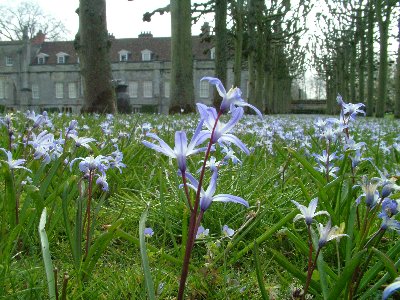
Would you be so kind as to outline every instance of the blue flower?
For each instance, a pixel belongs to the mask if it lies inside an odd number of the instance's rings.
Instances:
[[[385,214],[381,214],[379,215],[382,219],[381,229],[383,230],[387,230],[388,229],[393,230],[400,234],[400,222],[393,218],[391,218]]]
[[[232,237],[234,235],[235,231],[227,226],[228,225],[224,225],[222,229],[222,234],[227,237]]]
[[[363,195],[362,193],[356,200],[356,203],[359,204],[361,199],[361,198],[365,198],[365,202],[366,204],[369,208],[373,208],[377,203],[379,198],[379,193],[377,190],[377,188],[380,182],[378,178],[372,178],[370,181],[365,175],[362,179],[362,184],[360,185],[363,191]]]
[[[318,227],[317,228],[319,232],[320,236],[318,244],[318,247],[321,248],[328,242],[334,239],[338,239],[345,236],[348,237],[348,235],[346,234],[341,234],[338,226],[331,227],[331,220],[329,220],[326,226],[321,225],[323,224],[318,223]]]
[[[148,237],[149,238],[153,236],[154,234],[154,232],[152,228],[148,227],[144,229],[144,233],[145,237]]]
[[[244,112],[242,108],[235,108],[232,112],[231,119],[225,124],[219,120],[215,128],[212,140],[213,144],[217,142],[224,143],[230,143],[234,144],[247,154],[251,153],[250,152],[243,142],[234,135],[229,133],[242,117]],[[206,132],[208,138],[210,137],[215,123],[217,119],[217,113],[214,107],[207,107],[206,105],[199,103],[196,104],[202,119],[204,119],[204,123],[207,128],[210,132]]]
[[[324,214],[329,216],[329,213],[326,211],[320,211],[315,213],[315,211],[317,207],[318,202],[318,198],[313,198],[310,202],[308,207],[305,206],[298,203],[297,201],[291,200],[291,202],[295,204],[297,208],[301,211],[301,214],[297,214],[293,220],[294,222],[300,219],[305,219],[305,223],[310,226],[315,216],[321,215]]]
[[[230,110],[233,111],[234,106],[247,106],[254,110],[262,119],[262,113],[254,106],[244,101],[241,96],[243,94],[239,88],[231,88],[227,93],[222,83],[218,78],[210,77],[204,77],[200,80],[207,80],[211,84],[215,85],[217,90],[219,94],[223,99],[221,103],[220,110],[222,113],[226,113]]]
[[[70,168],[72,171],[72,167],[75,161],[80,160],[79,167],[80,171],[84,173],[87,173],[91,171],[98,170],[101,172],[105,170],[108,166],[107,167],[108,162],[107,158],[102,155],[98,155],[97,157],[90,156],[85,158],[80,157],[73,159],[70,163]]]
[[[12,158],[12,154],[11,152],[4,149],[5,148],[0,148],[1,152],[2,150],[6,155],[7,156],[7,160],[0,160],[0,162],[2,162],[8,165],[10,170],[17,169],[22,169],[32,172],[32,171],[25,167],[20,165],[25,164],[26,160],[24,159],[19,159],[15,160]]]
[[[220,194],[213,196],[216,190],[216,186],[218,173],[215,169],[211,178],[210,183],[206,191],[201,187],[200,194],[200,210],[205,211],[208,209],[212,202],[232,202],[241,204],[249,208],[249,203],[240,197],[227,194]],[[186,174],[190,182],[188,186],[196,191],[197,191],[198,187],[198,181],[189,173]]]
[[[105,172],[103,172],[105,171],[101,172],[101,176],[100,174],[96,174],[97,177],[98,175],[97,181],[96,179],[96,184],[100,185],[102,186],[102,190],[104,191],[108,191],[109,190],[108,185],[108,184]]]
[[[385,300],[395,292],[400,290],[400,277],[397,277],[394,282],[387,286],[384,290],[382,296],[382,300]]]
[[[200,131],[203,124],[203,120],[201,120],[189,144],[187,143],[187,139],[185,131],[177,131],[175,134],[175,145],[174,150],[160,138],[155,134],[148,132],[146,136],[158,141],[159,145],[146,141],[142,141],[143,144],[151,149],[162,153],[172,158],[177,158],[178,168],[183,174],[186,170],[186,157],[190,155],[205,151],[208,148],[204,147],[195,149],[195,147],[204,142],[207,138],[207,133],[203,131]]]
[[[199,226],[196,234],[196,239],[199,239],[204,238],[209,235],[209,229],[205,229],[203,226]]]

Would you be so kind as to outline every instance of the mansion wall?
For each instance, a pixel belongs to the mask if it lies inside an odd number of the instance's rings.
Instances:
[[[70,48],[61,52],[45,49],[56,49],[55,42],[44,47],[45,42],[40,44],[33,44],[27,40],[18,42],[0,42],[0,105],[11,109],[24,111],[29,110],[41,111],[46,110],[54,110],[79,113],[83,105],[83,91],[79,60],[66,52],[73,52]],[[123,50],[126,56],[122,57],[119,50],[120,59],[112,59],[112,68],[113,80],[120,85],[127,85],[127,98],[135,112],[139,112],[145,107],[153,107],[156,112],[167,113],[169,105],[171,62],[166,59],[160,59],[157,55],[153,55],[152,59],[148,61],[129,60],[128,51]],[[195,101],[210,104],[212,100],[214,88],[206,81],[200,82],[202,76],[214,76],[215,63],[212,57],[204,57],[196,58],[194,54],[193,75],[193,83],[195,91]],[[233,71],[232,64],[229,64],[228,73],[228,87],[233,84]],[[242,92],[246,95],[247,72],[242,72]],[[46,58],[56,56],[56,62],[46,63]],[[59,55],[66,55],[59,62]],[[68,42],[60,42],[59,47]]]

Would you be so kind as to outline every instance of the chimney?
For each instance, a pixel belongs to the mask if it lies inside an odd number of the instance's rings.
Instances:
[[[200,36],[203,38],[208,38],[210,35],[210,30],[211,32],[210,26],[208,22],[204,22],[204,23],[201,28],[201,32]]]
[[[153,36],[151,32],[150,31],[148,32],[142,32],[137,36],[140,38],[152,38]]]
[[[45,40],[46,36],[42,31],[43,30],[39,30],[37,34],[33,37],[31,41],[33,45],[39,45],[43,44],[44,40]]]

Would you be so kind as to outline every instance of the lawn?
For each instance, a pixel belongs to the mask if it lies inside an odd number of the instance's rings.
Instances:
[[[215,198],[211,205],[200,202],[204,232],[196,231],[185,290],[185,299],[291,299],[306,289],[309,296],[318,299],[339,299],[350,297],[361,299],[380,299],[383,289],[397,278],[400,261],[400,224],[398,220],[400,172],[400,121],[389,118],[381,119],[367,118],[344,111],[344,116],[289,115],[267,116],[243,115],[212,148],[204,174],[204,193],[211,192],[206,188],[216,182],[215,195],[231,195],[237,198]],[[123,115],[76,115],[15,112],[1,115],[0,164],[0,297],[14,299],[147,299],[175,299],[178,293],[186,245],[191,236],[189,224],[197,192],[192,189],[201,176],[202,165],[211,131],[205,121],[201,129],[208,132],[195,148],[204,148],[185,157],[186,185],[182,176],[182,162],[165,154],[166,149],[160,138],[174,150],[176,131],[184,133],[189,143],[199,123],[200,114],[166,116],[141,114]],[[232,124],[235,113],[221,115],[219,126]],[[221,202],[217,199],[235,199],[237,203]],[[235,139],[231,135],[240,139],[245,148]]]

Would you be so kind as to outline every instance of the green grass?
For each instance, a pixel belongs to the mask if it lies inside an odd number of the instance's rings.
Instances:
[[[15,113],[13,123],[17,145],[13,152],[15,157],[27,159],[26,166],[32,170],[31,175],[21,170],[15,170],[16,191],[20,201],[20,211],[23,228],[16,239],[11,236],[12,228],[8,222],[8,211],[0,204],[0,220],[3,233],[0,243],[1,254],[11,246],[10,260],[0,259],[0,299],[47,299],[48,295],[46,276],[37,229],[42,208],[47,207],[48,218],[46,228],[53,265],[58,268],[58,283],[60,292],[64,271],[70,276],[67,288],[68,299],[146,299],[147,295],[139,244],[139,221],[148,204],[150,205],[145,227],[152,227],[155,233],[151,238],[146,238],[148,261],[156,295],[160,299],[174,299],[177,293],[189,217],[175,162],[143,146],[140,141],[145,138],[140,126],[147,122],[152,123],[152,130],[172,146],[175,130],[187,130],[190,138],[198,120],[196,116],[170,116],[140,115],[116,116],[110,123],[111,135],[107,136],[101,130],[100,125],[106,117],[51,115],[55,128],[48,130],[54,133],[63,130],[71,119],[78,119],[78,136],[93,137],[98,141],[91,144],[91,149],[76,149],[71,139],[67,141],[65,153],[70,162],[74,157],[112,153],[114,142],[124,154],[122,174],[116,169],[106,171],[110,190],[106,193],[96,186],[93,195],[93,211],[98,208],[93,228],[92,245],[110,231],[110,244],[105,244],[90,274],[84,274],[83,265],[75,265],[63,215],[63,201],[66,201],[68,223],[73,233],[76,223],[76,201],[85,190],[77,162],[71,170],[61,160],[59,166],[52,169],[54,161],[44,167],[40,161],[34,160],[31,146],[25,149],[21,141],[28,121],[21,113]],[[361,192],[353,188],[348,164],[345,174],[339,183],[328,187],[314,179],[299,159],[286,148],[290,147],[314,168],[315,161],[301,145],[301,138],[289,136],[299,128],[305,131],[303,136],[312,136],[309,153],[321,153],[324,145],[314,134],[313,122],[316,116],[267,116],[263,123],[254,117],[246,117],[239,126],[236,133],[253,152],[248,156],[237,152],[241,165],[229,164],[220,169],[217,192],[240,196],[250,202],[249,210],[238,204],[213,203],[205,213],[202,225],[211,231],[206,239],[196,241],[186,289],[187,297],[193,299],[261,299],[252,247],[257,240],[259,266],[266,292],[271,299],[289,299],[295,289],[303,287],[303,283],[272,254],[279,253],[305,277],[307,270],[307,250],[303,252],[308,233],[302,222],[293,223],[291,218],[280,226],[280,221],[295,210],[292,199],[307,205],[310,198],[319,196],[321,208],[339,213],[334,216],[334,226],[347,221],[346,203],[352,203]],[[368,144],[366,155],[372,157],[379,170],[385,169],[392,175],[399,174],[399,153],[391,147],[396,141],[400,128],[399,121],[367,119],[359,122],[352,131],[355,138]],[[324,262],[337,274],[336,250],[333,242],[324,249]],[[362,175],[377,176],[377,170],[369,163],[364,161],[356,172],[356,183]],[[385,253],[399,240],[396,234],[387,234],[380,248]],[[232,240],[221,236],[221,229],[224,224],[238,231]],[[201,154],[189,158],[189,169],[194,174],[200,166]],[[319,300],[322,296],[317,290],[321,273],[315,272],[311,290]],[[8,149],[7,129],[2,125],[0,147]],[[0,191],[5,190],[4,177],[9,170],[3,162],[0,177]],[[341,258],[346,256],[345,241],[340,243]],[[27,175],[31,176],[33,183],[20,185]],[[390,152],[382,152],[381,141],[385,141]],[[120,224],[113,232],[108,228],[119,220]],[[383,267],[373,279],[382,277],[385,273]],[[337,142],[332,146],[339,151],[342,142]],[[333,284],[328,271],[328,283]],[[86,203],[83,195],[83,212]],[[392,260],[400,259],[397,253]],[[37,135],[41,129],[34,129]],[[1,152],[0,159],[6,159]],[[375,264],[375,258],[368,263]],[[4,195],[0,199],[5,204]]]

